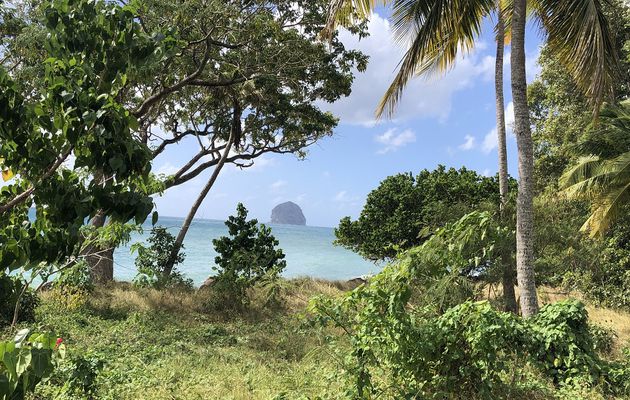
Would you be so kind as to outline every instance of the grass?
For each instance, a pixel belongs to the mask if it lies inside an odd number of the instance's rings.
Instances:
[[[281,281],[282,306],[273,308],[263,307],[266,292],[259,290],[252,293],[252,304],[245,312],[211,312],[207,306],[212,300],[211,292],[178,292],[137,289],[123,282],[97,289],[88,297],[74,300],[69,309],[54,293],[43,293],[36,323],[38,328],[51,329],[64,338],[69,350],[69,358],[66,363],[80,355],[89,360],[105,360],[105,366],[94,382],[94,399],[292,399],[339,398],[345,378],[341,366],[327,344],[327,336],[338,337],[336,332],[311,326],[303,317],[309,299],[316,295],[339,295],[352,288],[348,284],[303,278]],[[612,328],[617,334],[616,349],[630,344],[630,313],[588,305],[590,318],[595,323]],[[79,399],[83,397],[58,396],[68,374],[61,373],[42,386],[36,399]],[[550,288],[541,288],[541,303],[557,301],[577,294],[559,292]],[[513,392],[513,398],[539,399],[535,391],[527,390],[521,395]]]
[[[39,308],[37,323],[53,330],[63,337],[71,355],[86,354],[90,357],[106,360],[106,364],[96,381],[96,398],[103,399],[291,399],[310,398],[326,392],[338,392],[337,366],[317,328],[305,324],[302,315],[309,298],[316,294],[336,295],[348,289],[343,283],[307,279],[298,279],[282,282],[282,297],[286,300],[281,307],[270,310],[258,305],[263,293],[255,293],[251,306],[246,312],[218,313],[205,311],[205,305],[209,299],[209,293],[187,293],[139,289],[121,283],[96,290],[83,306],[71,311],[63,308],[52,294],[43,294],[43,305]],[[50,385],[42,387],[40,398],[52,398],[61,384],[53,379]]]

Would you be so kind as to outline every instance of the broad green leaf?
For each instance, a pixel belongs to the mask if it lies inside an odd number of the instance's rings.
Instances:
[[[33,372],[36,376],[42,378],[47,376],[52,370],[52,365],[51,361],[52,355],[52,351],[48,349],[42,349],[33,348],[31,351]]]

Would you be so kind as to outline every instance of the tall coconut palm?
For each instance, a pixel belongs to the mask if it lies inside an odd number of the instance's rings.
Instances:
[[[487,17],[496,6],[492,0],[360,0],[332,0],[330,7],[330,18],[324,36],[333,29],[336,23],[343,24],[353,19],[367,18],[378,3],[392,5],[392,19],[394,33],[398,41],[407,45],[407,50],[400,63],[398,72],[377,109],[377,116],[393,113],[408,81],[417,75],[448,70],[454,63],[459,53],[470,51],[479,35],[483,18]],[[578,85],[592,100],[596,114],[602,101],[611,92],[613,76],[617,60],[614,44],[601,8],[600,0],[531,0],[530,5],[547,37],[548,45],[573,75]],[[533,167],[533,144],[530,131],[525,64],[525,31],[527,0],[512,0],[510,19],[512,49],[511,60],[511,82],[515,116],[514,131],[517,138],[519,174],[519,192],[517,202],[517,277],[521,295],[521,311],[524,316],[530,316],[538,312],[538,306],[533,265],[533,198],[534,194]]]
[[[582,148],[586,148],[590,155],[581,159],[575,167],[568,169],[561,179],[561,185],[568,196],[574,198],[586,198],[592,202],[592,213],[583,225],[582,230],[589,233],[592,237],[601,236],[609,229],[619,215],[625,211],[625,207],[630,201],[630,103],[626,103],[620,106],[607,108],[603,110],[600,123],[594,132],[597,137],[595,149],[590,143],[584,143]],[[604,149],[608,147],[622,153],[612,155]],[[602,141],[609,142],[602,145]]]
[[[506,206],[508,195],[508,170],[507,157],[506,134],[503,69],[504,59],[504,52],[506,40],[505,14],[504,1],[497,0],[496,8],[497,12],[496,37],[495,78],[495,92],[497,133],[499,177],[500,206],[501,218],[505,220],[506,214]],[[509,257],[506,253],[503,258],[502,284],[503,292],[503,300],[506,311],[517,313],[518,309],[514,287],[513,266]]]

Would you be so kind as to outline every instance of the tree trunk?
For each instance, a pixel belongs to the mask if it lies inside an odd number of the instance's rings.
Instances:
[[[224,165],[233,144],[235,136],[233,132],[230,137],[219,162],[216,166],[209,180],[203,188],[195,202],[192,206],[179,232],[168,260],[164,268],[164,276],[169,276],[173,269],[178,254],[181,249],[185,237],[195,215],[217,178],[221,170]]]
[[[96,284],[104,284],[113,281],[113,257],[114,247],[104,249],[100,248],[95,245],[89,244],[82,250],[80,255],[83,256],[89,268],[92,281]],[[103,211],[99,210],[91,220],[90,225],[97,228],[103,227],[106,221],[106,217]]]
[[[505,25],[501,5],[501,0],[497,0],[497,13],[496,42],[497,40],[495,71],[495,91],[498,146],[499,178],[500,202],[500,207],[501,219],[505,221],[505,209],[508,193],[508,174],[506,140],[506,132],[503,85],[504,85],[503,74],[505,31]],[[511,257],[505,255],[502,262],[503,272],[502,276],[503,298],[505,310],[510,312],[517,313],[517,307],[514,286],[514,281],[513,266],[511,262]]]
[[[500,5],[502,0],[499,0],[497,7],[498,19],[496,29],[496,38],[497,42],[495,72],[495,89],[496,111],[498,150],[499,174],[500,206],[503,212],[507,200],[508,190],[508,169],[507,160],[506,137],[505,111],[503,85],[504,85],[503,70],[504,57],[505,25],[502,12]]]
[[[513,7],[512,27],[511,82],[515,116],[514,131],[517,139],[519,183],[517,202],[516,247],[516,258],[517,278],[520,294],[521,312],[524,317],[529,317],[537,313],[539,309],[537,298],[534,268],[534,258],[533,235],[534,231],[533,210],[534,183],[533,178],[533,144],[529,119],[529,112],[527,100],[527,89],[525,57],[526,0],[514,0]]]

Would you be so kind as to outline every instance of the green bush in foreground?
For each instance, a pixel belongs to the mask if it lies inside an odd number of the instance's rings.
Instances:
[[[366,285],[361,286],[341,299],[318,298],[310,305],[316,322],[341,328],[351,340],[352,352],[345,359],[345,368],[349,373],[352,384],[348,385],[348,397],[357,399],[491,398],[509,397],[506,393],[524,388],[534,380],[544,389],[549,387],[568,391],[598,386],[608,395],[628,395],[628,386],[623,380],[630,375],[628,365],[611,363],[601,359],[597,353],[584,304],[570,300],[545,306],[535,317],[526,319],[494,309],[487,301],[467,301],[443,312],[421,293],[436,281],[427,279],[430,264],[435,261],[435,253],[420,248],[397,263],[389,266]]]
[[[237,207],[237,216],[229,216],[225,224],[228,228],[229,235],[213,240],[214,247],[218,255],[215,259],[217,274],[215,288],[224,295],[224,299],[235,305],[244,304],[248,302],[246,290],[258,283],[275,283],[286,266],[285,256],[281,249],[277,249],[279,242],[271,233],[271,229],[263,224],[259,225],[256,219],[247,220],[247,210],[240,202]]]

